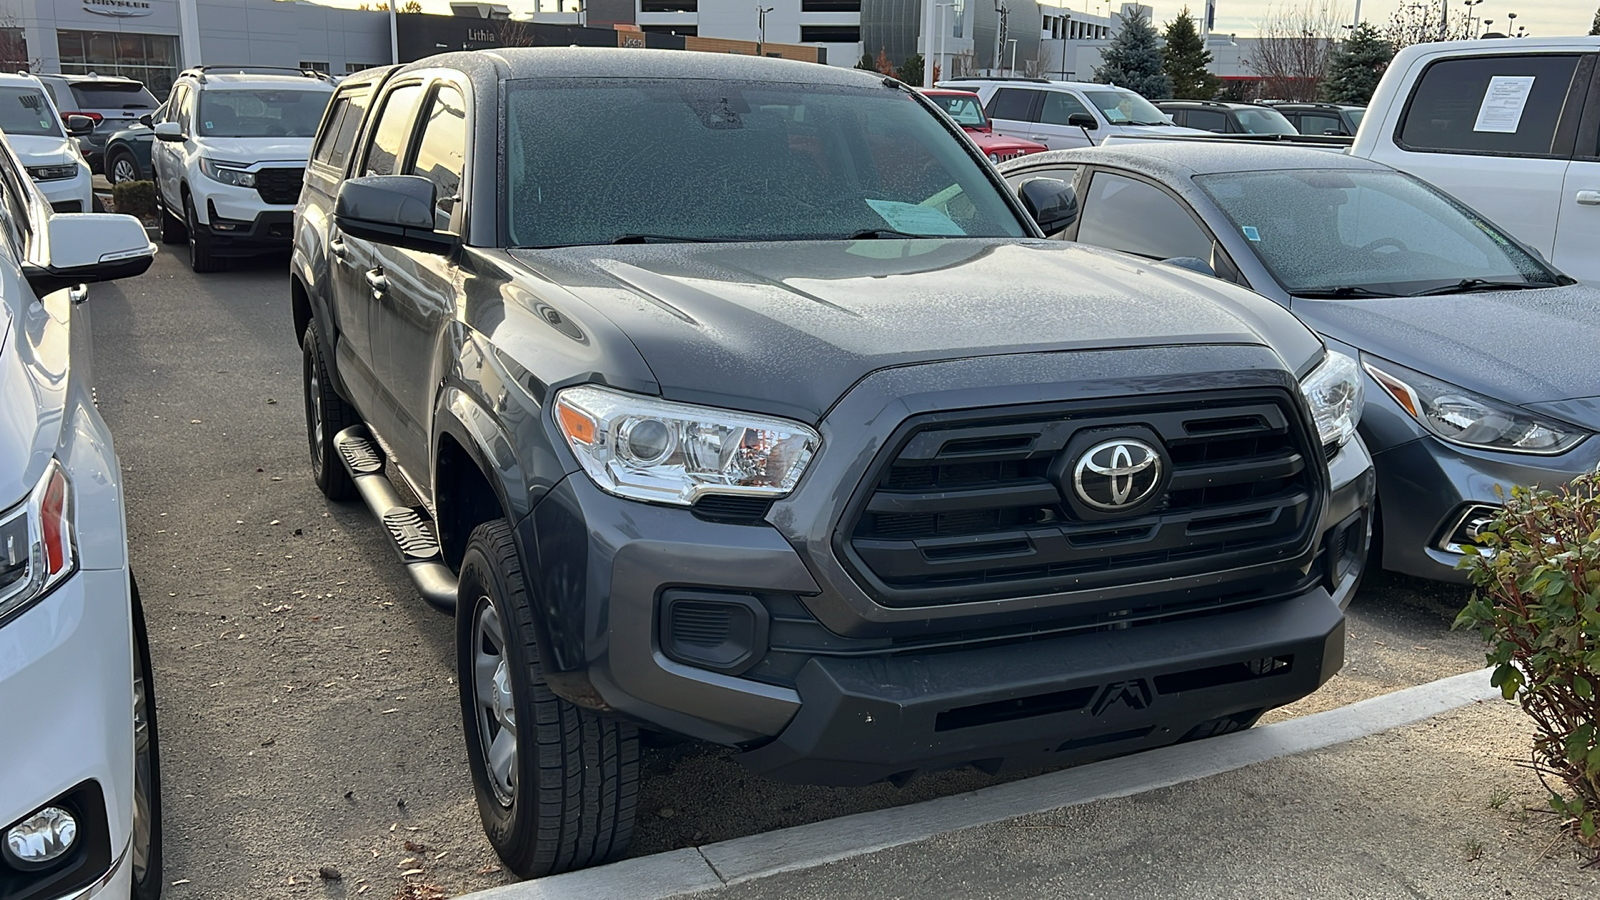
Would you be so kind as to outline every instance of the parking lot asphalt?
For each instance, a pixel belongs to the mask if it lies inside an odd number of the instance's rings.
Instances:
[[[305,450],[299,351],[291,331],[284,257],[237,263],[228,272],[197,277],[181,248],[164,248],[146,276],[90,290],[97,396],[124,464],[132,558],[150,623],[162,741],[168,897],[440,897],[506,882],[478,826],[460,733],[452,622],[423,605],[364,507],[326,503],[311,482]],[[750,776],[719,748],[681,745],[648,749],[634,856],[693,846],[974,789],[998,780],[970,771],[935,774],[905,786],[845,790],[778,785]],[[1457,588],[1376,576],[1350,608],[1346,668],[1325,689],[1266,721],[1317,711],[1482,666],[1476,638],[1447,630],[1466,593]]]

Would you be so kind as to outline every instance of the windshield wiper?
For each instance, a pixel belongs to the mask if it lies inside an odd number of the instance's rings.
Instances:
[[[1451,294],[1507,290],[1536,289],[1556,286],[1555,282],[1548,281],[1530,282],[1526,281],[1518,282],[1497,281],[1479,278],[1466,278],[1452,284],[1418,292],[1408,295],[1416,297]]]
[[[940,237],[935,235],[917,234],[905,232],[887,228],[873,228],[858,231],[849,235],[846,239],[851,240],[878,239],[892,239],[909,238],[914,239]]]
[[[704,243],[725,242],[725,239],[656,234],[636,233],[621,235],[609,241],[610,244],[680,243]]]
[[[1393,298],[1395,294],[1376,291],[1362,286],[1345,285],[1311,289],[1290,291],[1291,296],[1312,299],[1371,298]]]

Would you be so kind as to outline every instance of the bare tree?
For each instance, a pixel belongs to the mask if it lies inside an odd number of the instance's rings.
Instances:
[[[955,79],[971,76],[977,73],[976,55],[973,50],[969,49],[960,53],[952,54],[949,58],[949,78]]]
[[[1260,95],[1266,98],[1306,101],[1316,100],[1341,26],[1347,17],[1342,8],[1327,0],[1303,0],[1299,5],[1282,4],[1270,7],[1265,17],[1257,23],[1259,36],[1253,54],[1246,64],[1261,77]]]
[[[1407,2],[1401,4],[1391,15],[1388,23],[1382,30],[1383,37],[1397,50],[1415,44],[1445,40],[1463,40],[1472,38],[1467,11],[1459,11],[1453,14],[1448,24],[1441,29],[1441,5],[1437,2]]]

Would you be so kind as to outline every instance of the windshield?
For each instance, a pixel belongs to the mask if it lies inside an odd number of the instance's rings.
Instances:
[[[1452,285],[1466,279],[1528,283],[1555,283],[1548,268],[1515,245],[1505,234],[1415,178],[1393,171],[1294,170],[1195,176],[1195,180],[1232,221],[1282,287],[1291,294],[1323,292],[1345,287],[1390,296],[1412,294]]]
[[[1234,112],[1241,127],[1249,134],[1272,134],[1295,135],[1299,133],[1290,121],[1276,110],[1261,108],[1236,108]]]
[[[1144,126],[1169,124],[1163,113],[1138,94],[1128,91],[1107,90],[1085,91],[1085,95],[1097,106],[1108,121],[1113,124],[1140,125]]]
[[[1025,228],[976,160],[915,97],[891,88],[700,80],[594,79],[520,81],[508,83],[506,168],[509,239],[512,247],[539,247],[598,244],[632,240],[757,240],[844,239],[856,236],[1024,236]]]
[[[0,132],[13,135],[62,136],[60,123],[40,90],[26,87],[0,88]]]
[[[1346,109],[1346,113],[1353,125],[1359,127],[1364,117],[1365,109],[1363,108]]]
[[[958,123],[965,128],[984,128],[987,124],[983,111],[976,96],[954,95],[933,95],[928,98],[938,105]]]
[[[199,118],[199,134],[216,137],[314,137],[332,92],[320,90],[212,89],[200,91]]]

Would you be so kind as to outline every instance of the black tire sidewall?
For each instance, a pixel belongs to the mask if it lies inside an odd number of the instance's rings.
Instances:
[[[312,405],[320,407],[323,403],[319,392],[313,392],[311,375],[315,369],[319,385],[324,383],[326,374],[322,369],[314,328],[309,324],[302,338],[303,362],[303,394],[305,407],[307,444],[311,459],[313,478],[320,488],[326,484],[327,469],[330,462],[327,444],[327,409],[319,409],[323,424],[324,438],[320,442],[316,439],[312,416]]]
[[[515,593],[483,544],[493,539],[494,532],[484,529],[473,532],[462,561],[457,608],[457,661],[463,725],[476,804],[489,842],[503,856],[527,852],[537,838],[537,811],[530,795],[536,796],[536,765],[530,766],[534,742],[530,727],[536,720],[529,689],[522,678],[513,678],[518,747],[515,791],[511,807],[502,806],[489,780],[478,723],[473,668],[476,633],[474,618],[480,597],[487,596],[499,615],[505,639],[502,649],[514,673],[529,671],[527,655],[521,641],[515,637],[530,614],[526,608],[516,610],[508,598]]]
[[[138,655],[135,661],[143,674],[151,761],[150,799],[151,839],[144,881],[131,880],[131,900],[158,900],[164,884],[162,872],[161,788],[159,742],[153,672],[147,629],[136,583],[130,573],[134,650]]]

